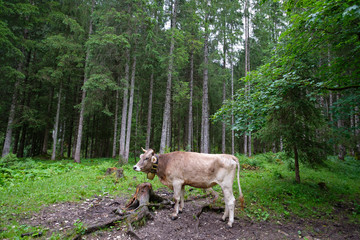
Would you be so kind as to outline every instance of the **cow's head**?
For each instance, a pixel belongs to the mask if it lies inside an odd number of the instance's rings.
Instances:
[[[136,171],[141,171],[147,173],[148,173],[153,169],[153,165],[157,162],[157,158],[156,158],[154,150],[150,149],[146,150],[144,149],[142,149],[144,152],[145,153],[140,155],[140,159],[136,165],[132,168]]]

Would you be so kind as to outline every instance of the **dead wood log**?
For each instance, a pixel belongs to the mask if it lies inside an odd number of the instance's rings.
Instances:
[[[127,233],[138,239],[140,238],[132,231],[131,223],[138,222],[144,219],[153,219],[153,216],[149,209],[158,208],[166,206],[171,204],[171,202],[155,194],[152,189],[152,185],[149,183],[143,183],[137,186],[136,191],[134,195],[128,202],[124,208],[120,208],[112,209],[111,213],[116,215],[112,218],[106,221],[103,221],[92,224],[93,225],[84,226],[84,230],[79,233],[76,233],[74,239],[81,239],[81,236],[91,233],[100,229],[115,225],[118,221],[126,221],[130,227],[130,229]],[[71,233],[67,236],[74,236],[74,233]],[[107,206],[113,205],[112,203]],[[114,204],[118,204],[116,201]]]

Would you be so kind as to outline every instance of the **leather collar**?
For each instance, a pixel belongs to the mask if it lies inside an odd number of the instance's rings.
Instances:
[[[149,171],[152,173],[157,173],[157,171],[159,156],[156,154],[155,153],[156,162],[152,164],[152,169]]]

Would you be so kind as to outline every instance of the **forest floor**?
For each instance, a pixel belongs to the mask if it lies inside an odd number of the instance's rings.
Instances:
[[[359,226],[355,223],[351,223],[344,213],[349,210],[347,206],[338,205],[334,210],[332,219],[302,219],[295,217],[282,220],[275,220],[259,221],[246,217],[236,218],[232,228],[227,228],[227,224],[221,221],[222,213],[210,212],[203,212],[197,221],[196,215],[204,205],[211,202],[211,198],[207,197],[185,202],[184,212],[180,214],[178,219],[174,221],[169,218],[172,209],[150,210],[153,214],[154,218],[133,226],[132,236],[128,233],[129,227],[124,223],[119,223],[112,227],[83,236],[82,239],[164,239],[168,240],[175,239],[292,239],[360,239],[360,231]],[[34,226],[41,226],[46,229],[50,229],[40,238],[47,238],[51,236],[58,236],[59,239],[72,229],[80,231],[82,227],[96,223],[103,222],[114,217],[113,209],[124,206],[129,199],[107,196],[96,196],[79,203],[68,202],[50,205],[43,208],[38,213],[27,213],[25,217],[21,220],[22,224],[28,224]],[[155,193],[167,199],[172,199],[172,192],[160,187]]]

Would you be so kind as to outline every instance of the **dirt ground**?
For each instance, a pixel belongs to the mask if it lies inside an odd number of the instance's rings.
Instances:
[[[231,229],[227,228],[225,223],[220,220],[223,213],[209,212],[203,212],[198,221],[195,216],[200,210],[203,205],[210,202],[210,198],[202,198],[195,200],[186,202],[184,211],[180,214],[178,219],[174,221],[170,219],[170,214],[172,210],[166,209],[156,210],[153,212],[154,220],[148,220],[144,226],[134,226],[133,231],[137,236],[131,235],[127,232],[128,228],[125,224],[120,225],[83,236],[83,239],[122,239],[126,240],[135,239],[159,240],[196,239],[279,239],[343,239],[360,239],[360,232],[359,225],[347,222],[345,217],[342,221],[336,222],[330,219],[328,220],[311,220],[295,219],[287,220],[283,222],[279,221],[274,222],[268,221],[253,221],[248,218],[236,219]],[[45,207],[39,212],[34,215],[29,214],[23,219],[23,223],[35,226],[42,226],[49,229],[46,236],[40,237],[45,239],[54,232],[65,233],[75,226],[79,226],[76,222],[81,221],[84,225],[88,225],[106,220],[116,216],[112,211],[118,207],[125,206],[128,199],[119,197],[115,198],[108,196],[94,196],[94,198],[85,200],[81,203],[66,203],[56,204]],[[165,198],[172,199],[172,193],[164,189],[159,189],[156,193]],[[341,212],[338,212],[337,215],[341,216]]]

